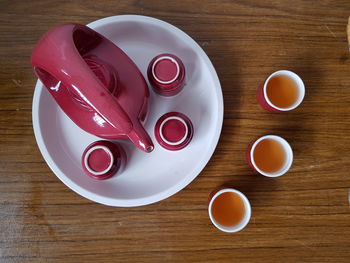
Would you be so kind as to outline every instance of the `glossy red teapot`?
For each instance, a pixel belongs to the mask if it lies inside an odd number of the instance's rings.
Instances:
[[[149,92],[145,79],[133,61],[117,46],[100,34],[86,26],[78,24],[64,24],[50,30],[44,35],[32,52],[31,63],[35,73],[53,97],[60,107],[70,118],[74,123],[87,132],[102,138],[114,140],[116,139],[129,138],[137,147],[146,152],[151,152],[154,147],[152,141],[141,123],[146,117],[148,108]]]

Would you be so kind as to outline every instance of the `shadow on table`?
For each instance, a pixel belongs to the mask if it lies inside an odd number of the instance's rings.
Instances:
[[[278,178],[270,178],[260,175],[256,174],[252,171],[252,175],[236,176],[234,180],[228,181],[221,186],[227,188],[232,188],[240,191],[247,196],[252,206],[258,205],[264,201],[260,199],[262,192],[269,192],[271,196],[277,188],[278,190]]]
[[[241,79],[239,67],[240,64],[238,51],[234,50],[234,45],[230,42],[223,41],[218,43],[208,40],[198,44],[200,44],[207,54],[214,66],[220,81],[223,96],[224,112],[221,134],[219,141],[214,154],[216,156],[228,156],[227,154],[230,150],[236,128],[236,119],[240,113],[241,102],[240,98],[242,89],[240,78]],[[224,159],[220,158],[212,158],[205,169],[214,169],[218,166],[223,165]]]

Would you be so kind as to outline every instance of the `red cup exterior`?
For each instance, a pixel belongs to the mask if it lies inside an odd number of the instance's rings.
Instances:
[[[85,173],[92,178],[99,180],[105,180],[110,178],[123,169],[126,163],[126,154],[124,150],[121,145],[109,141],[105,141],[101,140],[102,141],[97,141],[93,143],[92,143],[84,150],[81,161],[82,167]],[[84,159],[88,151],[95,146],[103,146],[107,148],[111,151],[114,160],[112,165],[110,169],[106,172],[105,173],[100,175],[96,175],[90,172],[86,167]]]
[[[190,120],[187,116],[181,113],[177,112],[169,112],[160,117],[156,123],[154,131],[157,142],[164,148],[168,150],[174,151],[183,149],[184,148],[189,144],[192,139],[194,131],[192,122]],[[187,135],[185,139],[184,139],[182,143],[175,145],[171,145],[162,139],[161,133],[160,129],[163,122],[165,120],[170,117],[177,117],[183,120],[187,127]]]
[[[265,82],[258,88],[257,95],[257,99],[262,108],[269,112],[276,113],[277,113],[284,112],[273,107],[267,102],[264,92],[264,88],[266,81],[265,79]]]
[[[185,69],[184,65],[180,59],[176,56],[172,54],[165,53],[157,56],[153,58],[149,64],[147,72],[148,78],[150,83],[153,88],[154,91],[160,95],[168,97],[173,96],[177,94],[183,89],[185,82]],[[165,84],[160,82],[154,77],[152,68],[157,59],[161,58],[162,57],[169,57],[173,59],[178,63],[179,69],[179,73],[176,79],[170,83]]]

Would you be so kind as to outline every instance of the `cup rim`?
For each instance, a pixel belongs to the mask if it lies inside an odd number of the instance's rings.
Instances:
[[[289,143],[283,138],[279,136],[275,135],[265,135],[256,140],[253,144],[250,150],[250,159],[253,166],[256,171],[263,175],[267,177],[278,177],[283,175],[288,172],[293,162],[293,152],[291,147]],[[268,173],[263,171],[259,168],[255,162],[254,157],[254,151],[256,147],[261,141],[267,139],[271,139],[277,141],[282,144],[283,148],[284,148],[287,155],[287,159],[285,163],[283,169],[282,167],[279,171],[272,173]]]
[[[215,227],[224,232],[231,233],[237,232],[242,230],[242,229],[246,227],[250,220],[251,216],[251,206],[249,201],[247,197],[241,192],[235,189],[229,188],[225,188],[216,192],[210,200],[208,207],[208,211],[211,222],[213,223]],[[244,204],[245,210],[246,211],[244,216],[242,220],[236,225],[230,227],[226,227],[221,225],[217,223],[211,211],[214,200],[220,195],[227,192],[231,192],[237,194],[242,200]]]
[[[155,80],[160,83],[163,84],[169,84],[174,82],[178,77],[180,73],[180,68],[179,64],[176,60],[176,59],[172,57],[167,55],[164,55],[158,58],[153,62],[152,69],[152,74]],[[175,75],[171,80],[163,81],[158,78],[155,72],[155,68],[156,64],[160,62],[162,60],[164,60],[167,59],[174,63],[176,66],[176,68],[177,70]]]
[[[269,75],[269,76],[264,83],[263,91],[264,93],[264,97],[269,106],[280,111],[288,111],[292,110],[296,108],[300,105],[304,98],[305,94],[305,86],[300,76],[293,72],[289,70],[278,70]],[[291,78],[295,81],[299,91],[299,96],[295,103],[292,106],[284,108],[279,107],[273,104],[270,100],[267,94],[267,85],[270,79],[275,76],[279,76],[277,75],[286,75]]]
[[[114,161],[114,157],[111,151],[108,147],[101,145],[96,145],[92,147],[86,152],[86,153],[84,157],[84,163],[85,167],[88,171],[90,173],[96,176],[98,176],[106,174],[112,167]],[[98,172],[93,170],[90,166],[88,162],[89,155],[94,151],[100,149],[101,149],[108,153],[108,154],[110,157],[110,162],[107,168],[103,170]]]

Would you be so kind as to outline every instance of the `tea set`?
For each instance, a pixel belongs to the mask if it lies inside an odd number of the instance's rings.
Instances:
[[[157,19],[147,17],[128,15],[101,19],[86,26],[74,23],[60,25],[45,33],[33,50],[31,58],[34,73],[39,77],[33,100],[33,125],[38,145],[48,165],[65,184],[78,193],[96,202],[116,206],[132,206],[145,205],[162,200],[182,189],[197,176],[209,160],[219,139],[223,116],[223,106],[221,88],[215,70],[202,49],[187,35],[175,27]],[[258,90],[257,96],[262,108],[272,112],[281,112],[294,109],[301,103],[305,93],[302,81],[295,73],[288,71],[279,71],[272,74]],[[212,193],[208,210],[210,218],[215,226],[224,232],[237,232],[248,224],[250,217],[250,204],[245,195],[234,189],[219,189]],[[262,175],[276,177],[285,174],[292,164],[293,154],[290,145],[282,137],[272,136],[258,139],[247,149],[247,161],[252,168]],[[230,227],[218,224],[212,212],[212,207],[222,194],[228,192],[239,196],[243,201],[246,213],[239,226]],[[281,75],[286,75],[294,80],[298,89],[298,100],[287,109],[276,107],[267,94],[269,79]],[[267,139],[279,142],[287,156],[283,168],[271,173],[264,171],[257,165],[255,153],[260,142]]]

